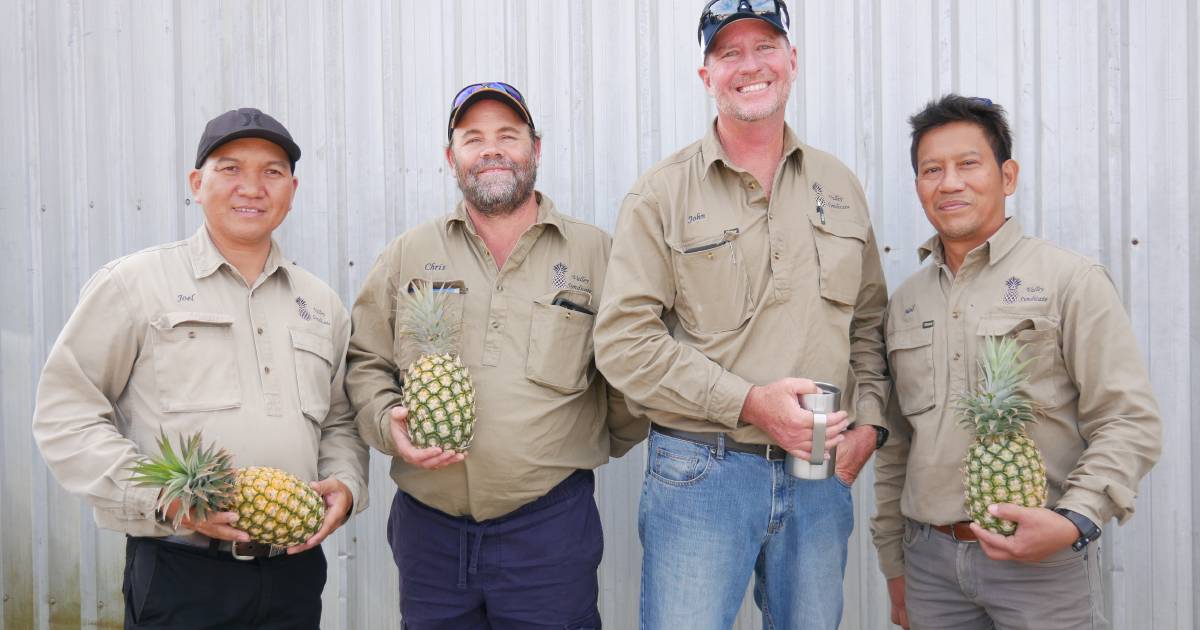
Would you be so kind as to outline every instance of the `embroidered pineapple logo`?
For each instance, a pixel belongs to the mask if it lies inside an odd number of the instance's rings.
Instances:
[[[1017,292],[1023,281],[1013,275],[1006,282],[1006,289],[1004,293],[1003,299],[1005,303],[1011,304],[1017,301]]]
[[[301,297],[298,297],[294,300],[298,307],[298,313],[301,318],[307,321],[311,320],[311,315],[308,309],[308,306],[305,300]]]
[[[814,192],[817,205],[821,207],[825,206],[825,199],[823,193],[823,187],[817,182],[812,183],[812,189]]]
[[[566,287],[566,273],[568,269],[566,265],[562,262],[558,262],[553,268],[553,285],[560,290]]]

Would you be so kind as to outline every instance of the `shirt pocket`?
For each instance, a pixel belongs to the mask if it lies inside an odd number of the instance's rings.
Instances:
[[[750,280],[745,261],[735,241],[736,232],[729,231],[724,235],[700,241],[696,244],[673,249],[673,254],[677,290],[674,309],[684,327],[694,333],[709,334],[726,332],[738,329],[749,319],[751,313]]]
[[[852,306],[856,304],[862,278],[863,253],[868,233],[868,227],[849,220],[834,220],[830,218],[823,224],[818,217],[810,216],[818,261],[820,294],[824,299],[840,304]]]
[[[1007,337],[1015,339],[1021,346],[1021,359],[1030,361],[1025,368],[1026,384],[1021,388],[1029,398],[1043,407],[1054,407],[1058,405],[1059,376],[1065,376],[1065,370],[1056,370],[1056,366],[1062,364],[1061,354],[1058,344],[1058,319],[1051,316],[1034,314],[1005,314],[988,315],[980,319],[977,329],[979,356],[982,356],[983,345],[987,337]]]
[[[901,413],[907,417],[913,416],[927,412],[935,406],[935,379],[933,349],[933,327],[922,327],[893,331],[886,339],[889,365]]]
[[[330,336],[311,331],[295,328],[290,328],[298,395],[301,412],[312,421],[318,424],[323,423],[329,412],[331,401],[331,386],[337,366],[335,362],[333,344]]]
[[[559,291],[536,298],[532,305],[528,347],[526,361],[526,377],[535,383],[564,394],[577,393],[587,388],[594,375],[594,350],[592,333],[595,315],[554,304],[555,298],[562,297],[584,307],[590,300],[589,294],[572,291]]]
[[[167,312],[151,323],[154,367],[162,412],[213,411],[241,407],[241,395],[236,350],[232,329],[234,318],[225,314],[200,312]]]

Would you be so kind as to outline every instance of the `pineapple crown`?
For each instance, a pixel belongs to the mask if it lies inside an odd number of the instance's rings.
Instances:
[[[461,318],[450,315],[449,308],[448,291],[438,290],[432,281],[414,281],[409,291],[402,294],[400,306],[398,310],[397,334],[414,342],[421,354],[454,354],[458,344],[458,337],[461,331]]]
[[[962,416],[959,423],[979,436],[993,436],[1022,431],[1026,424],[1036,421],[1037,407],[1033,401],[1018,393],[1018,389],[1028,381],[1023,371],[1030,361],[1021,359],[1022,346],[1013,338],[1002,337],[987,337],[979,363],[981,376],[973,392],[960,397],[958,406]]]
[[[227,502],[233,491],[236,471],[232,465],[232,456],[224,449],[216,449],[215,445],[203,446],[200,431],[188,437],[178,436],[178,456],[164,431],[160,428],[160,436],[156,441],[161,454],[157,457],[148,457],[130,467],[132,474],[130,481],[141,487],[158,487],[162,489],[156,508],[163,514],[174,500],[179,499],[180,505],[171,525],[177,529],[185,516],[191,514],[195,520],[203,520],[209,512],[216,512]]]

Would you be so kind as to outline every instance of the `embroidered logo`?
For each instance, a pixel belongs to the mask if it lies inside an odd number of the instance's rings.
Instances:
[[[1017,301],[1018,288],[1022,285],[1022,280],[1014,276],[1006,280],[1006,289],[1003,296],[1003,299],[1005,303],[1011,304]]]
[[[826,203],[822,186],[817,182],[812,183],[812,190],[814,191],[816,198],[816,205],[824,207]]]
[[[553,285],[560,290],[566,287],[566,275],[568,268],[564,263],[560,261],[553,268]]]
[[[302,297],[298,297],[294,300],[298,307],[298,313],[301,318],[307,321],[311,320],[311,315],[308,309],[307,302]]]

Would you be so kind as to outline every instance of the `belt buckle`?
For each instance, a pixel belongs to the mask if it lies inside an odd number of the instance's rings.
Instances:
[[[231,541],[231,554],[234,559],[241,561],[252,561],[256,559],[256,556],[246,555],[241,555],[237,552],[239,541]]]

